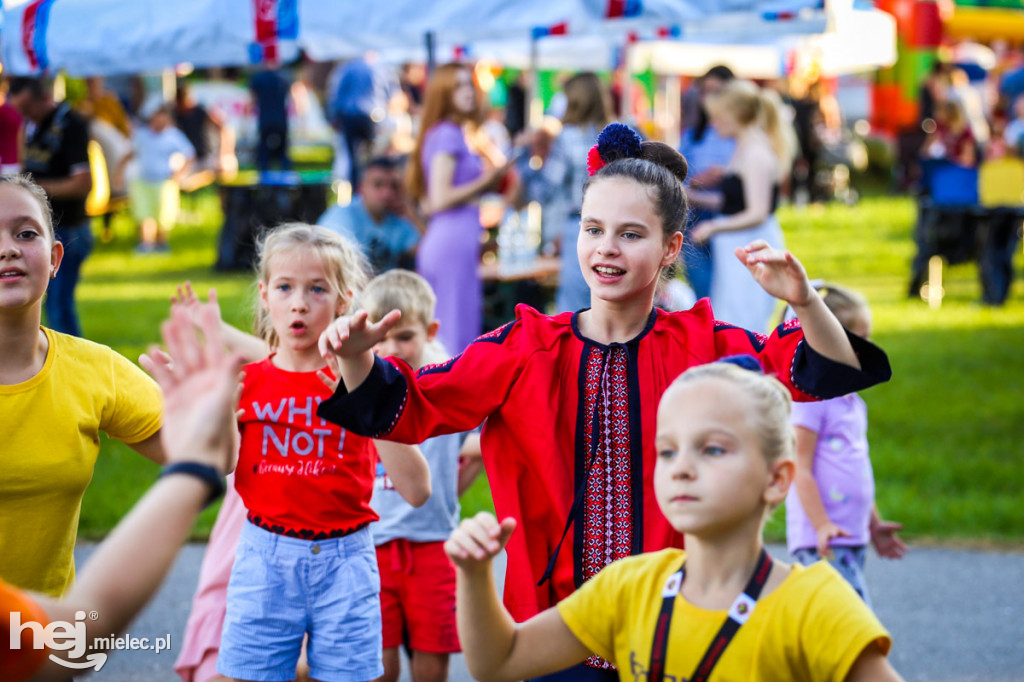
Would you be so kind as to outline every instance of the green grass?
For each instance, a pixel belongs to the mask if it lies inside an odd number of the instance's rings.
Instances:
[[[874,340],[889,352],[894,371],[893,381],[864,393],[869,409],[870,435],[879,506],[885,516],[905,523],[907,538],[1020,543],[1024,540],[1024,497],[1018,492],[1024,488],[1024,393],[1017,387],[1024,372],[1024,283],[1017,281],[1007,306],[996,309],[975,305],[980,293],[975,266],[969,264],[945,269],[946,300],[940,310],[930,310],[924,302],[905,298],[914,211],[910,198],[879,195],[865,199],[855,208],[836,205],[802,211],[789,208],[779,211],[788,245],[802,260],[812,277],[821,277],[856,288],[869,298],[874,312]],[[135,359],[156,338],[174,285],[189,278],[201,292],[215,285],[227,320],[244,327],[251,323],[252,281],[250,275],[216,273],[212,268],[220,215],[214,193],[194,197],[191,211],[202,219],[182,224],[173,234],[171,254],[142,257],[132,254],[136,236],[127,218],[117,220],[115,241],[99,245],[87,263],[78,293],[85,334]],[[156,467],[117,442],[104,441],[93,481],[83,503],[81,532],[84,537],[102,536],[119,520],[156,476]],[[491,506],[487,482],[482,477],[462,501],[465,514]],[[208,534],[216,508],[204,512],[194,531],[197,538]],[[776,513],[768,530],[773,539],[783,537],[782,513]],[[1015,273],[1021,277],[1019,255]]]

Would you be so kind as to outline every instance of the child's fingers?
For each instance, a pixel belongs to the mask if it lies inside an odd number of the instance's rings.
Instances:
[[[317,378],[333,393],[337,388],[339,384],[338,380],[334,379],[322,370],[318,370],[316,373]]]
[[[221,321],[219,311],[216,305],[205,305],[200,308],[198,321],[200,329],[206,341],[202,354],[206,366],[215,367],[220,367],[226,358],[225,347],[221,335]]]
[[[507,543],[511,535],[514,531],[517,525],[516,519],[512,517],[507,517],[500,522],[500,533],[497,539],[501,546],[504,547]]]
[[[187,375],[195,366],[193,350],[189,348],[187,334],[193,334],[190,325],[183,326],[184,312],[178,309],[172,312],[171,318],[164,323],[161,328],[165,343],[174,363],[174,371],[177,376]]]
[[[346,320],[341,319],[329,326],[321,336],[319,343],[321,353],[323,357],[328,358],[334,353],[340,350],[344,341],[348,338],[349,332],[348,324]]]
[[[371,331],[382,338],[386,335],[386,333],[398,323],[401,317],[401,312],[396,309],[389,312],[375,324],[372,325]]]
[[[176,382],[170,362],[166,362],[159,356],[166,356],[166,354],[153,344],[149,349],[147,354],[140,355],[139,360],[140,364],[157,382],[165,392],[176,384]]]
[[[752,253],[766,249],[772,249],[771,245],[764,239],[757,239],[742,247],[742,250],[748,253]]]
[[[361,332],[367,329],[368,325],[368,313],[365,311],[359,311],[350,317],[348,327],[350,332]]]
[[[468,550],[462,546],[460,537],[456,536],[457,531],[444,543],[444,549],[446,554],[453,562],[460,563],[465,560],[470,558],[470,554]]]
[[[477,540],[460,527],[453,533],[445,544],[446,551],[451,558],[456,561],[479,560],[486,560],[487,554]]]

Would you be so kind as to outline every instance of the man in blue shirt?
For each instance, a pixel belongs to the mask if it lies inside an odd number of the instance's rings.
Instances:
[[[373,142],[378,124],[387,117],[389,103],[397,88],[397,80],[394,75],[376,63],[376,56],[371,52],[364,57],[356,58],[340,66],[332,78],[332,86],[328,105],[331,122],[340,132],[348,152],[350,167],[350,180],[354,188],[359,185],[362,156]]]
[[[367,163],[359,188],[359,193],[348,206],[333,205],[319,218],[318,223],[358,243],[377,274],[397,267],[414,268],[414,257],[421,230],[425,227],[408,205],[403,189],[400,162],[390,157],[376,157]]]
[[[291,169],[291,164],[288,154],[288,128],[287,101],[290,91],[291,84],[288,78],[279,70],[271,66],[266,66],[257,71],[250,80],[250,89],[254,96],[258,117],[258,129],[257,166],[260,171],[269,171],[271,163],[276,162],[284,172]]]

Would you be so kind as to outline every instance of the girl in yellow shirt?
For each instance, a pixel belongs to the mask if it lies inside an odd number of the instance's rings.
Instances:
[[[165,460],[160,443],[161,399],[158,387],[142,370],[109,348],[41,327],[42,302],[48,283],[59,269],[64,248],[54,235],[50,208],[44,191],[25,176],[0,176],[0,444],[0,578],[14,585],[58,597],[74,582],[73,554],[81,500],[92,474],[99,447],[99,431],[123,442],[158,464]],[[53,187],[50,192],[56,196],[61,188]]]
[[[489,565],[516,527],[515,518],[500,521],[485,512],[463,522],[445,545],[457,569],[457,619],[462,646],[472,677],[485,682],[536,678],[577,664],[596,653],[617,665],[620,679],[642,682],[721,680],[891,681],[901,679],[886,660],[890,636],[849,585],[825,562],[806,568],[775,561],[763,550],[762,530],[769,511],[783,500],[794,477],[793,442],[788,420],[790,397],[779,381],[763,375],[754,357],[744,356],[686,371],[665,392],[658,407],[654,483],[658,506],[675,529],[686,535],[686,550],[669,549],[631,557],[612,564],[555,607],[517,625],[498,600]]]

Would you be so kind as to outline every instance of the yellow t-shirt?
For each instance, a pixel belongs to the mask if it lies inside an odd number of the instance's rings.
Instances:
[[[99,431],[128,444],[140,442],[158,432],[161,422],[162,398],[158,385],[130,361],[103,345],[44,329],[50,345],[44,365],[37,375],[22,383],[0,387],[0,577],[14,586],[58,597],[72,584],[74,576],[73,550],[76,539],[81,500],[91,478],[100,445]]]
[[[843,680],[862,651],[875,640],[887,654],[891,642],[888,633],[856,593],[826,561],[807,568],[795,564],[781,586],[759,600],[747,622],[740,628],[712,672],[711,680],[814,681]],[[678,570],[686,553],[675,548],[627,558],[611,564],[557,606],[560,615],[577,638],[595,653],[616,664],[624,681],[646,682],[655,625],[662,603],[662,591],[669,577]],[[691,675],[727,616],[727,611],[708,611],[690,604],[680,594],[675,601],[665,665],[665,682],[683,682]]]

